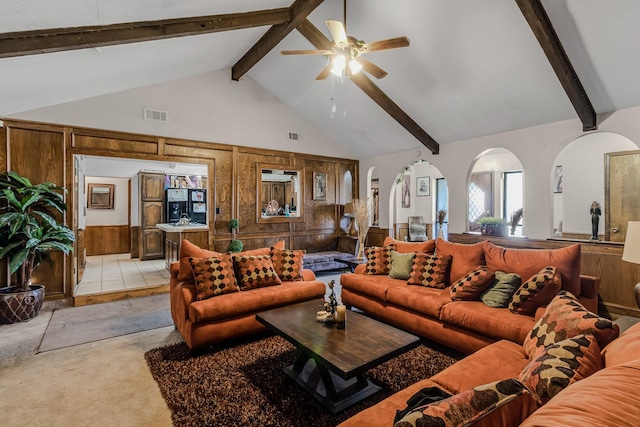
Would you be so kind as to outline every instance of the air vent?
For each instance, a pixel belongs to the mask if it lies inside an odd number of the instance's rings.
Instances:
[[[166,122],[168,121],[168,112],[166,111],[157,110],[145,108],[144,111],[144,119],[147,120]]]
[[[289,140],[296,141],[300,140],[301,139],[301,135],[298,133],[293,132],[289,132],[288,135]]]

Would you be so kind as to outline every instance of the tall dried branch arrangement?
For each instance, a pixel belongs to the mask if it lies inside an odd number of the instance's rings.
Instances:
[[[438,224],[442,226],[444,223],[447,213],[447,211],[443,209],[442,209],[438,211],[437,218]]]
[[[364,257],[364,247],[370,224],[370,219],[369,198],[365,199],[353,199],[353,206],[355,215],[355,219],[358,230],[359,248],[357,258],[362,260]]]

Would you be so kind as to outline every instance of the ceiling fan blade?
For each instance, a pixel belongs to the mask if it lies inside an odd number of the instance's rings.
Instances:
[[[339,21],[333,20],[326,20],[325,22],[331,34],[335,44],[340,48],[344,48],[348,46],[348,42],[346,34],[343,23]]]
[[[363,53],[368,52],[372,52],[391,49],[400,48],[409,46],[410,42],[408,38],[403,36],[404,37],[400,37],[382,40],[370,43],[366,43],[362,50],[363,50]]]
[[[330,55],[334,54],[334,52],[330,50],[285,50],[280,52],[281,55]]]
[[[333,65],[332,62],[329,62],[321,71],[316,78],[316,80],[322,80],[326,79],[329,75],[331,71]]]
[[[371,62],[361,57],[356,59],[362,66],[365,71],[377,79],[381,79],[387,76],[388,73],[384,70]]]

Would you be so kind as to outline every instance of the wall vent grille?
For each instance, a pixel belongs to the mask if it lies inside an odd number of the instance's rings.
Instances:
[[[301,139],[301,135],[298,133],[293,132],[289,132],[288,135],[289,140],[296,141],[300,140]]]
[[[144,119],[147,120],[166,122],[168,122],[168,113],[167,111],[157,110],[145,108],[144,111]]]

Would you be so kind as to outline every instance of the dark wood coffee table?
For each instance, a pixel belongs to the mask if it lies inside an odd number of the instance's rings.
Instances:
[[[362,259],[358,259],[356,255],[346,253],[342,255],[338,255],[334,257],[334,261],[343,263],[347,265],[352,273],[353,273],[357,265],[362,264],[367,262],[366,258]]]
[[[381,389],[367,378],[366,371],[405,352],[419,344],[418,337],[355,312],[346,311],[346,329],[338,329],[336,325],[326,325],[316,321],[316,313],[323,309],[324,300],[315,300],[265,311],[256,315],[257,320],[296,346],[299,354],[294,364],[282,370],[334,414],[376,393]]]

